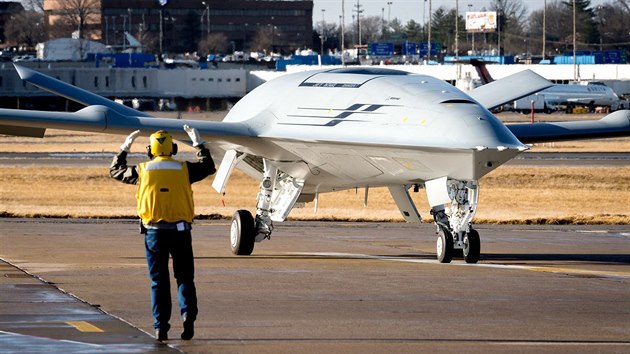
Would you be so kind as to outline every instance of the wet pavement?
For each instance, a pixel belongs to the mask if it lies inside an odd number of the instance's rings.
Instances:
[[[5,353],[162,353],[179,351],[162,344],[157,343],[146,333],[117,318],[102,311],[97,306],[86,303],[71,295],[63,292],[51,284],[45,282],[5,262],[0,260],[0,352]]]

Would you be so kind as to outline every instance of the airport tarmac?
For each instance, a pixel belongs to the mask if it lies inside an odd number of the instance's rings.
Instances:
[[[464,352],[468,353],[573,352],[630,353],[630,225],[573,226],[477,225],[482,241],[482,258],[479,264],[469,265],[457,258],[452,264],[438,264],[435,259],[435,236],[432,224],[311,222],[288,222],[277,224],[271,240],[256,245],[253,256],[237,257],[229,253],[229,221],[197,221],[193,231],[200,313],[193,341],[170,340],[167,347],[152,344],[149,287],[142,242],[135,220],[21,219],[1,218],[0,223],[0,259],[38,277],[81,301],[65,301],[61,291],[24,304],[34,297],[27,290],[19,295],[23,302],[0,295],[0,348],[11,348],[8,333],[20,337],[20,352],[38,352],[39,338],[61,342],[63,332],[41,324],[34,315],[25,319],[23,309],[36,307],[44,312],[60,304],[78,306],[75,320],[103,331],[96,334],[72,337],[72,327],[64,324],[69,341],[94,345],[94,351],[113,352],[125,345],[149,351],[178,350],[189,353],[361,353]],[[1,287],[30,281],[21,272],[0,262]],[[170,338],[178,338],[182,327],[174,308]]]
[[[630,166],[630,152],[526,152],[507,162],[505,166],[583,166]],[[81,153],[53,152],[51,153],[3,153],[0,157],[0,166],[5,165],[13,166],[18,165],[26,166],[35,164],[39,165],[68,166],[109,166],[115,153]],[[135,163],[145,161],[147,156],[143,154],[130,154],[130,162]],[[178,157],[185,160],[195,160],[195,155],[191,153],[185,153]]]

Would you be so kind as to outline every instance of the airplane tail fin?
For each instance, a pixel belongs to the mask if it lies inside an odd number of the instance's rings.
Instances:
[[[470,64],[474,66],[480,79],[481,79],[483,85],[485,85],[494,81],[494,80],[487,69],[485,61],[478,59],[470,59]]]
[[[20,78],[42,89],[87,106],[92,105],[99,105],[107,107],[122,115],[138,117],[152,117],[152,116],[115,102],[106,98],[88,91],[69,84],[46,75],[23,66],[14,64]]]
[[[630,110],[622,110],[611,113],[599,120],[579,121],[562,122],[510,124],[506,127],[523,143],[532,143],[587,139],[622,137],[630,136]]]

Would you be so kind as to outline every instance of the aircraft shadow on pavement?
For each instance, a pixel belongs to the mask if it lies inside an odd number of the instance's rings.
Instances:
[[[601,263],[614,264],[630,264],[630,255],[626,254],[534,254],[530,253],[526,254],[512,254],[486,253],[481,255],[481,261],[552,261],[575,262]]]
[[[400,259],[435,260],[435,254],[402,254],[398,255],[386,254],[377,255],[347,254],[343,253],[337,254],[292,254],[289,253],[285,254],[274,254],[242,256],[194,256],[198,260],[222,260],[241,261],[267,259],[274,260],[369,260],[380,261],[387,258],[394,259]],[[518,261],[540,261],[551,262],[555,261],[568,262],[612,264],[621,264],[630,265],[630,255],[626,254],[518,254],[486,253],[481,255],[481,261],[503,262]],[[145,258],[142,257],[124,257],[122,258],[137,260]],[[455,259],[462,258],[461,255],[455,255]]]

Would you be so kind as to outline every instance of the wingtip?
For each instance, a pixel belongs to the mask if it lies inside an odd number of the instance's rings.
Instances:
[[[14,63],[15,64],[13,64],[18,74],[22,80],[25,80],[34,73],[34,71],[24,66],[19,65]]]

